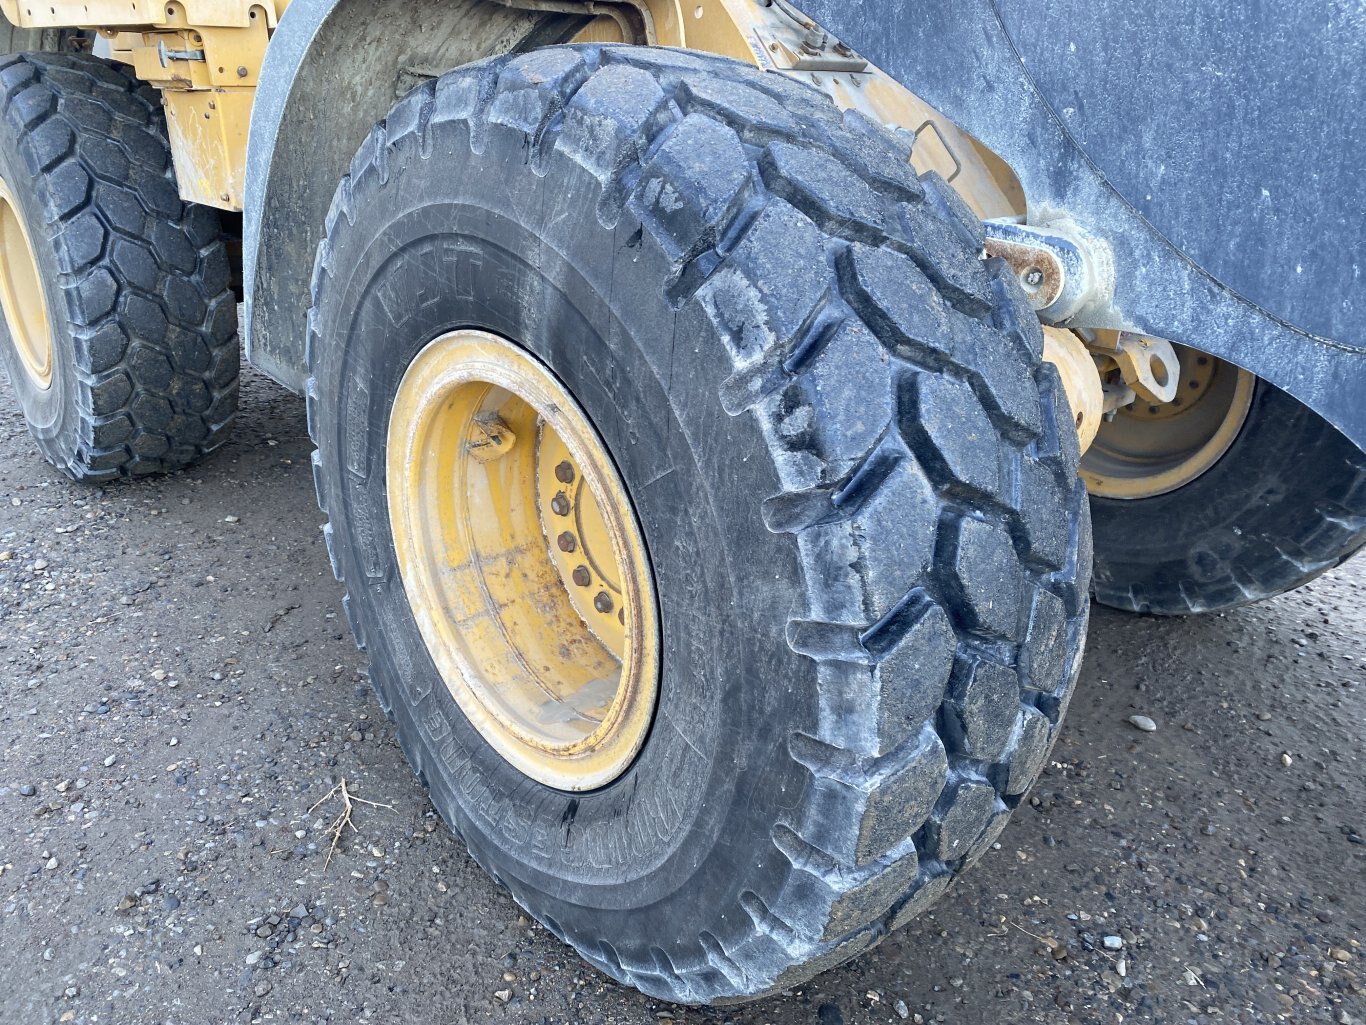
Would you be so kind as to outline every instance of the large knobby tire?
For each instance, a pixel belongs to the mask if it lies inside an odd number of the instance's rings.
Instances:
[[[158,94],[111,63],[86,54],[19,54],[0,59],[0,174],[28,240],[44,300],[50,345],[50,378],[46,382],[25,367],[9,324],[0,350],[30,430],[45,457],[72,479],[91,481],[177,469],[221,445],[236,408],[239,353],[229,262],[216,211],[180,200]]]
[[[1091,497],[1095,550],[1094,586],[1097,600],[1122,610],[1176,616],[1229,609],[1291,591],[1339,564],[1366,545],[1366,454],[1314,411],[1272,385],[1258,381],[1244,425],[1226,453],[1211,468],[1179,489],[1150,498],[1131,500]]]
[[[338,189],[316,265],[310,327],[309,417],[329,549],[379,694],[435,804],[484,868],[539,920],[605,973],[661,998],[692,1003],[754,997],[787,987],[864,950],[938,898],[958,872],[988,849],[1044,763],[1072,689],[1086,629],[1090,533],[1071,416],[1053,368],[1040,362],[1041,331],[1004,267],[981,261],[981,229],[937,176],[918,181],[897,144],[804,85],[721,58],[642,48],[557,47],[462,68],[407,96],[369,136]],[[663,665],[654,726],[630,769],[600,790],[570,794],[535,783],[500,758],[460,712],[425,648],[399,574],[385,493],[385,426],[404,370],[430,340],[462,327],[513,338],[551,368],[591,419],[618,467],[647,543],[659,601]]]

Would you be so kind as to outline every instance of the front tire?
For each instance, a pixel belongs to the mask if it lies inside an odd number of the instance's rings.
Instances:
[[[663,999],[701,1003],[757,997],[787,987],[863,951],[936,899],[958,872],[988,849],[1044,763],[1075,681],[1086,627],[1090,533],[1071,417],[1054,370],[1040,361],[1042,334],[1007,272],[979,261],[980,231],[939,178],[917,181],[896,146],[859,117],[844,118],[812,89],[722,58],[637,48],[559,47],[466,67],[408,95],[366,139],[337,193],[315,270],[308,395],[319,494],[334,571],[348,585],[347,612],[408,756],[474,857],[547,927],[605,973]],[[432,619],[486,632],[510,603],[435,610],[416,604],[394,533],[393,415],[415,361],[469,332],[514,342],[569,392],[612,457],[642,533],[658,602],[660,666],[653,726],[625,769],[589,791],[552,787],[517,769],[462,709],[468,687],[439,670],[449,652],[432,649]],[[468,445],[531,444],[537,430],[488,415]],[[435,551],[433,561],[463,575],[470,560]]]
[[[0,351],[30,432],[45,457],[70,478],[90,482],[178,469],[216,448],[226,439],[237,401],[239,353],[229,264],[216,211],[180,200],[158,94],[109,62],[87,54],[19,54],[0,59],[0,296],[5,326]]]

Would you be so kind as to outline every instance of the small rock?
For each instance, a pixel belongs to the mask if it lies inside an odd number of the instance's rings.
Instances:
[[[904,1000],[899,999],[895,1001],[893,1006],[896,1013],[900,1018],[905,1019],[909,1017],[909,1010]]]
[[[21,796],[28,797],[32,797],[36,795],[36,787],[31,784],[24,784],[19,787],[19,792]]]
[[[37,559],[33,565],[33,569],[36,571],[42,571],[48,568],[49,562],[44,559]]]
[[[246,965],[254,965],[262,958],[262,951],[256,950],[258,951],[253,951],[246,956],[245,961]]]
[[[235,515],[229,515],[225,516],[223,521],[226,523],[233,524],[240,522],[240,518]]]
[[[163,900],[163,909],[168,912],[176,910],[180,907],[180,900],[173,895],[167,895]]]
[[[506,1003],[511,1000],[512,994],[511,989],[500,989],[502,990],[495,991],[493,995],[502,1003]]]
[[[111,754],[104,759],[102,764],[106,767],[110,767],[114,765],[117,759],[116,755]]]
[[[1352,960],[1352,954],[1348,951],[1342,948],[1333,947],[1328,950],[1328,956],[1339,963],[1346,963]]]
[[[1290,767],[1293,763],[1293,759],[1289,753],[1282,753],[1280,757],[1281,764],[1285,767]]]
[[[1102,938],[1102,943],[1105,949],[1116,951],[1122,949],[1124,945],[1123,939],[1117,935],[1107,935]]]
[[[1151,733],[1156,731],[1157,725],[1154,720],[1147,716],[1141,715],[1131,715],[1127,721],[1138,730]]]

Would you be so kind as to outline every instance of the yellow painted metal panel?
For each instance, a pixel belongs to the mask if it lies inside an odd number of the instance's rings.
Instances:
[[[249,27],[252,7],[264,11],[268,24],[273,27],[287,5],[287,0],[138,0],[46,0],[42,3],[20,0],[0,0],[0,8],[10,22],[21,28],[82,27],[106,28],[173,25],[177,24],[207,27]]]
[[[175,159],[180,195],[187,200],[226,209],[241,209],[245,182],[245,161],[247,137],[254,89],[216,89],[212,90],[167,90],[163,93],[167,114],[167,127]]]

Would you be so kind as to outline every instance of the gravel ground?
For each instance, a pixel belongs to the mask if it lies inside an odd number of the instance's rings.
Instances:
[[[1227,615],[1166,622],[1095,609],[1084,675],[1048,771],[993,850],[942,904],[865,957],[770,1002],[711,1010],[666,1006],[609,982],[518,911],[439,822],[404,760],[348,634],[317,526],[302,402],[249,373],[235,441],[192,473],[92,491],[63,481],[36,456],[7,388],[0,386],[0,976],[0,1022],[710,1022],[740,1025],[860,1022],[1366,1022],[1366,844],[1362,738],[1366,735],[1365,558],[1292,595]],[[342,808],[332,786],[343,777],[355,797],[354,826],[329,862],[328,827]],[[1130,716],[1150,717],[1153,733],[1131,724]]]

